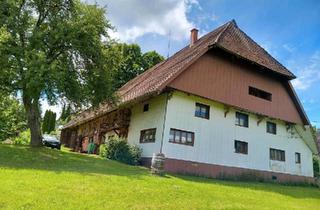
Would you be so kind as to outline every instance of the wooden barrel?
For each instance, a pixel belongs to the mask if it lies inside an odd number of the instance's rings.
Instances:
[[[152,158],[151,167],[151,173],[158,175],[164,175],[164,167],[165,159],[165,155],[161,153],[154,153]]]

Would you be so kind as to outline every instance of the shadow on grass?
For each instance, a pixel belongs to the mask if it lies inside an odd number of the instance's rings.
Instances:
[[[130,166],[95,156],[64,151],[59,151],[46,148],[31,148],[27,146],[19,146],[1,145],[0,143],[0,168],[6,168],[18,170],[29,169],[42,170],[51,171],[55,173],[72,172],[87,175],[99,174],[106,175],[124,176],[128,178],[137,179],[145,179],[142,177],[150,175],[150,173],[148,169],[142,167]],[[200,185],[205,184],[219,185],[222,187],[229,187],[238,188],[242,190],[246,188],[251,190],[275,193],[296,198],[302,198],[319,199],[319,206],[320,204],[320,190],[314,187],[287,186],[278,184],[253,182],[247,182],[225,181],[193,176],[169,174],[163,177],[153,176],[156,178],[167,180],[173,177],[183,180],[188,181],[188,184],[196,183]]]
[[[74,172],[88,175],[93,174],[114,175],[134,178],[138,178],[149,173],[148,170],[141,167],[129,166],[115,161],[109,160],[96,156],[70,152],[54,150],[47,148],[33,148],[26,146],[0,145],[0,168],[10,168],[19,170],[22,169],[31,169],[52,171],[56,173],[69,172]]]
[[[220,185],[226,187],[239,188],[239,190],[243,190],[245,188],[256,191],[260,191],[280,194],[286,196],[294,198],[303,199],[307,198],[314,199],[319,199],[319,206],[320,204],[320,189],[314,186],[292,186],[278,183],[260,182],[253,182],[235,181],[215,179],[203,177],[198,177],[196,176],[171,174],[171,176],[190,182],[193,182],[201,184],[211,184]]]

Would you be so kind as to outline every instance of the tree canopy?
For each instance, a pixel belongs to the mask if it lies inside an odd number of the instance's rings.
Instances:
[[[135,44],[119,44],[109,38],[107,31],[113,28],[110,23],[105,17],[105,9],[94,5],[90,5],[78,0],[5,0],[0,2],[0,90],[10,94],[20,94],[26,113],[27,122],[31,132],[31,146],[42,146],[41,137],[40,114],[40,99],[46,99],[50,104],[54,104],[58,101],[66,101],[74,107],[93,105],[94,106],[105,100],[110,100],[114,98],[113,92],[128,81],[153,65],[163,60],[163,57],[155,52],[142,53],[140,47]]]
[[[0,2],[0,67],[1,71],[0,78],[0,88],[10,93],[21,93],[27,116],[28,124],[31,131],[31,145],[40,147],[41,143],[40,114],[39,105],[40,98],[46,98],[50,103],[54,103],[58,98],[66,98],[71,101],[77,103],[85,103],[87,99],[84,90],[92,85],[98,75],[103,74],[105,79],[101,84],[101,88],[105,88],[105,97],[109,97],[113,93],[107,91],[112,90],[105,73],[100,69],[104,65],[103,52],[103,45],[101,38],[108,39],[107,30],[112,27],[105,17],[105,10],[95,5],[88,5],[77,0],[6,0]]]
[[[71,108],[70,104],[68,105],[64,104],[61,112],[60,119],[60,120],[64,121],[69,119],[71,115]]]
[[[141,52],[141,48],[136,44],[117,43],[112,46],[113,52],[118,53],[118,61],[116,70],[113,77],[113,86],[116,90],[127,82],[151,67],[164,60],[163,56],[159,55],[156,51],[152,51],[144,53]]]

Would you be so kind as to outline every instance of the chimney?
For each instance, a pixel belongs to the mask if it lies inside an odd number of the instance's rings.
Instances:
[[[198,39],[198,29],[194,28],[191,30],[190,46],[190,47],[194,45],[194,44]]]

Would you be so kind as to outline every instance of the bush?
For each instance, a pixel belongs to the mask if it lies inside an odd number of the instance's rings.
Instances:
[[[115,160],[128,164],[132,165],[136,165],[140,162],[141,154],[141,149],[136,146],[131,146],[128,144],[126,139],[117,137],[112,137],[112,138],[106,141],[105,148],[106,146],[105,153],[105,157],[109,159]]]
[[[101,144],[99,148],[99,155],[102,157],[106,157],[106,145],[105,144]]]
[[[29,128],[28,130],[27,130],[20,132],[18,136],[12,139],[13,143],[13,144],[22,145],[28,145],[30,142],[31,136]]]
[[[136,145],[130,146],[129,144],[130,150],[130,152],[132,159],[134,165],[138,165],[139,164],[141,159],[142,149],[140,148]]]

